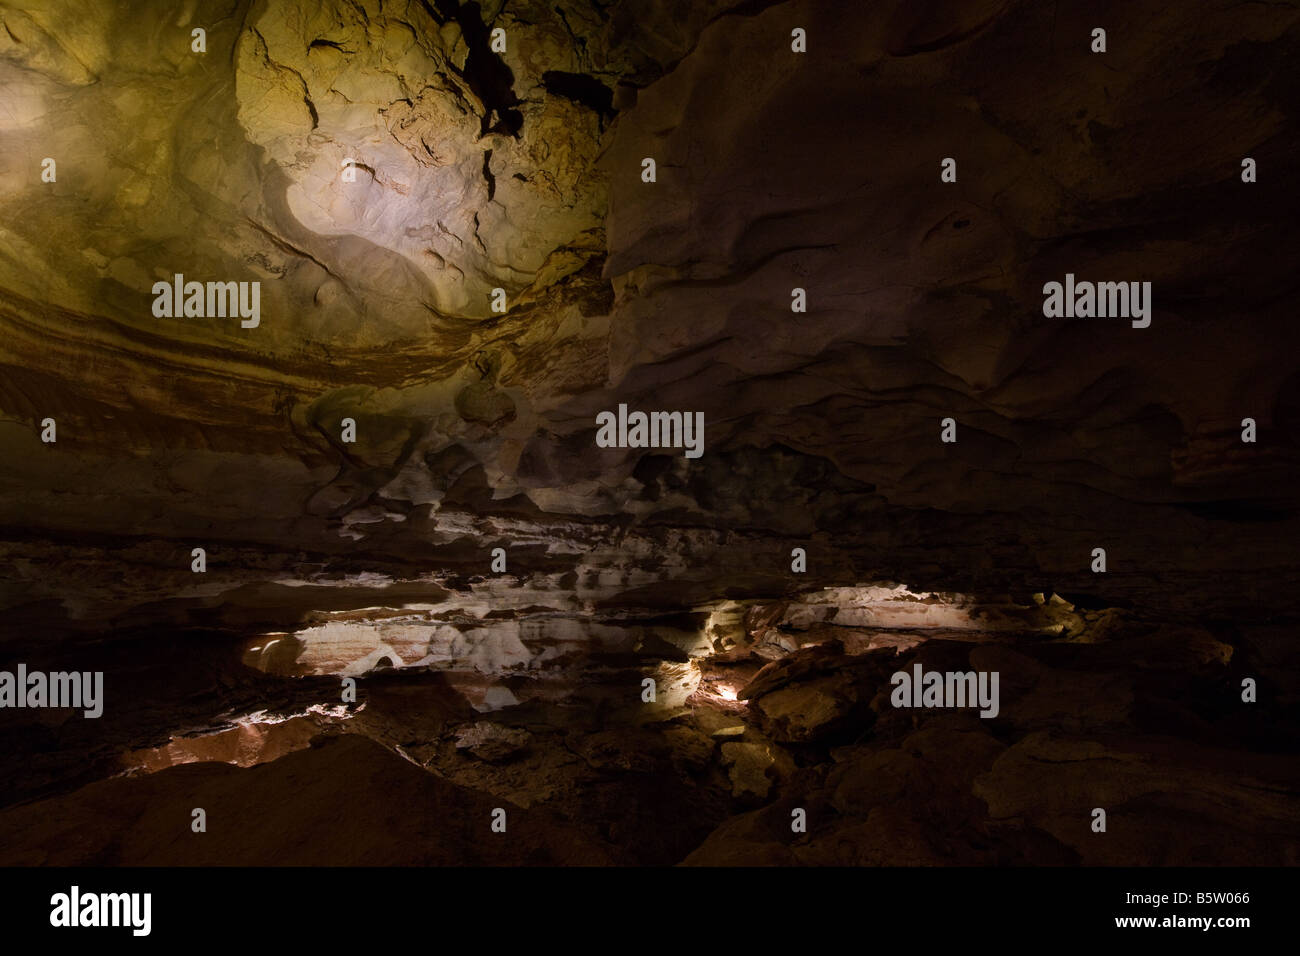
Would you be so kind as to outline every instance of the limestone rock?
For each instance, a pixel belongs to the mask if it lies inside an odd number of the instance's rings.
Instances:
[[[530,735],[525,731],[488,722],[480,721],[459,732],[456,739],[456,748],[467,750],[477,758],[489,761],[497,761],[507,759],[518,754],[528,746]]]

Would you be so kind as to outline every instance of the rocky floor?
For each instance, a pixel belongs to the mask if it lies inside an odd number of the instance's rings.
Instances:
[[[56,762],[58,748],[77,749],[76,720],[9,735],[9,796],[27,796],[0,814],[2,864],[675,864],[701,865],[1294,864],[1300,861],[1300,771],[1295,713],[1300,674],[1286,629],[1172,626],[1113,609],[1086,610],[1054,595],[994,603],[879,586],[838,589],[775,604],[729,604],[692,619],[605,627],[606,650],[593,651],[586,635],[568,650],[551,635],[577,633],[577,619],[503,619],[466,632],[476,651],[400,664],[412,645],[383,645],[400,663],[362,674],[355,703],[339,704],[339,677],[266,675],[235,662],[241,644],[225,640],[226,691],[218,701],[171,688],[172,698],[142,700],[129,718],[105,719],[96,769]],[[999,711],[894,708],[890,675],[920,665],[925,670],[998,672]],[[336,676],[374,650],[355,639],[329,645]],[[187,734],[165,725],[183,701],[198,724],[206,712],[213,727]],[[257,696],[259,708],[213,720],[212,707]],[[1242,704],[1241,679],[1262,673],[1259,704]],[[189,814],[198,806],[207,813],[207,833],[192,833]],[[374,611],[353,626],[383,633]],[[657,681],[656,701],[642,699],[645,676]],[[507,811],[504,834],[490,828],[497,808]],[[1106,810],[1106,832],[1093,830],[1095,808]],[[522,659],[495,658],[512,641]],[[309,660],[314,636],[298,637]],[[422,628],[437,643],[440,624]],[[157,746],[125,748],[153,737]]]

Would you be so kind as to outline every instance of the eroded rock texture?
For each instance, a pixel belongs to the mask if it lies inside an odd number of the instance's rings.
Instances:
[[[1290,4],[948,2],[428,2],[4,3],[0,57],[0,666],[105,671],[105,715],[92,721],[66,710],[0,710],[0,863],[1300,863],[1296,534],[1300,376],[1294,343],[1299,10]],[[999,715],[894,708],[889,676],[914,665],[1001,674]],[[1044,318],[1041,286],[1065,278],[1153,283],[1153,321]],[[705,452],[596,446],[596,415],[619,407],[704,412]],[[156,315],[152,287],[178,274],[199,282],[260,282],[260,318]],[[274,810],[238,840],[198,842],[187,826],[195,792],[216,821]],[[510,843],[485,846],[489,811],[511,807]],[[1095,26],[1108,29],[1107,53],[1089,51]],[[942,158],[957,159],[957,182],[940,182]]]

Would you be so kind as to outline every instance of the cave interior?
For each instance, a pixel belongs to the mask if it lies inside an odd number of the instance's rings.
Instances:
[[[0,707],[0,865],[1123,865],[1300,864],[1299,363],[1296,348],[1300,7],[1284,4],[984,0],[601,2],[594,0],[236,0],[206,4],[2,0],[0,48],[0,670],[103,673],[102,714],[57,707]],[[1149,325],[1118,316],[1046,316],[1044,283],[1148,283]],[[996,707],[899,706],[896,674],[996,674]],[[680,413],[700,452],[598,430],[620,410]]]

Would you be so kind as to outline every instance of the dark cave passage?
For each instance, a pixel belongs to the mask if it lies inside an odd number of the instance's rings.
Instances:
[[[0,864],[139,865],[1289,866],[1300,863],[1300,359],[1294,350],[1297,120],[1293,93],[1300,11],[1294,4],[943,2],[509,0],[262,0],[213,16],[199,3],[150,19],[122,0],[0,3]]]

